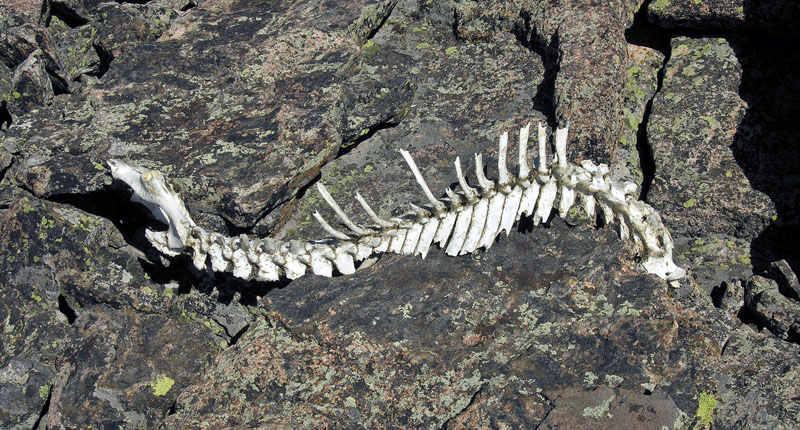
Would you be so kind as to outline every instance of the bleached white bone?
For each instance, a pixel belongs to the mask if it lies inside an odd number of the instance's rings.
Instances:
[[[409,166],[418,184],[419,184],[428,200],[431,204],[438,215],[446,210],[445,205],[434,197],[416,164],[408,151],[400,150],[401,154]]]
[[[420,237],[416,247],[414,250],[414,254],[421,255],[423,259],[424,259],[428,252],[430,246],[433,241],[438,228],[440,224],[440,220],[436,218],[431,218],[425,223],[420,235]]]
[[[174,250],[181,250],[188,245],[186,240],[192,227],[196,225],[188,213],[181,199],[166,181],[159,171],[137,168],[115,159],[111,159],[107,161],[113,177],[122,181],[132,188],[136,201],[146,206],[158,220],[168,225],[167,242],[163,244]]]
[[[501,192],[497,192],[489,200],[488,211],[485,224],[478,243],[478,247],[489,249],[496,239],[502,218],[506,195]]]
[[[534,225],[538,225],[539,222],[545,222],[548,220],[554,204],[557,193],[558,187],[556,179],[550,175],[541,189],[535,213],[534,212],[533,221]]]
[[[538,172],[543,175],[547,174],[549,170],[548,167],[546,149],[547,142],[546,141],[545,127],[542,123],[538,123]]]
[[[454,192],[451,188],[447,187],[445,190],[447,197],[447,199],[450,203],[450,207],[452,208],[459,207],[461,204],[461,199],[458,194]],[[441,214],[440,217],[442,216]]]
[[[392,239],[390,243],[388,251],[392,253],[400,253],[401,251],[407,235],[408,229],[404,228],[400,228],[395,231]]]
[[[554,138],[555,144],[556,154],[558,166],[561,169],[566,169],[567,165],[566,151],[567,139],[567,127],[556,129]]]
[[[330,194],[322,182],[317,182],[316,185],[319,192],[337,216],[343,223],[346,226],[354,233],[359,236],[367,234],[367,230],[364,229],[355,224],[344,212]]]
[[[498,235],[504,231],[505,231],[507,236],[518,218],[518,213],[523,195],[523,188],[519,185],[515,185],[505,199],[501,220],[497,233]]]
[[[518,180],[523,181],[527,181],[530,170],[528,166],[527,153],[529,134],[531,124],[529,123],[524,127],[520,128],[518,160]]]
[[[444,248],[456,223],[459,212],[460,209],[456,208],[450,211],[441,219],[436,231],[434,238],[434,242],[437,243]]]
[[[351,238],[344,233],[332,227],[322,216],[317,210],[313,214],[314,217],[328,234],[337,239],[344,240],[348,240]]]
[[[389,252],[426,256],[432,243],[438,243],[448,255],[471,253],[480,248],[489,248],[500,233],[509,233],[515,221],[524,216],[532,216],[534,224],[548,219],[558,198],[558,215],[564,217],[579,198],[584,211],[594,221],[598,206],[608,224],[616,223],[622,240],[632,240],[641,257],[644,269],[672,283],[686,273],[672,261],[673,243],[657,212],[647,204],[636,199],[637,187],[632,183],[618,183],[610,180],[608,166],[585,160],[576,166],[567,160],[567,127],[559,128],[553,133],[555,154],[548,160],[545,127],[538,125],[538,164],[533,175],[527,161],[529,124],[520,129],[517,178],[509,172],[506,164],[508,136],[504,133],[500,140],[497,186],[484,175],[482,155],[475,156],[476,176],[481,189],[480,194],[468,185],[457,156],[454,164],[459,185],[459,191],[445,189],[448,204],[436,199],[408,152],[401,151],[435,213],[411,204],[411,217],[382,220],[370,207],[358,192],[356,198],[375,224],[370,227],[361,227],[350,220],[320,182],[317,189],[352,235],[333,228],[317,211],[313,215],[332,238],[315,242],[251,239],[244,235],[232,238],[206,231],[194,223],[180,198],[158,172],[133,167],[121,161],[110,160],[112,175],[128,184],[135,191],[131,199],[145,205],[155,217],[168,225],[167,232],[146,231],[146,236],[158,250],[168,255],[175,255],[189,248],[193,253],[193,263],[202,270],[207,264],[207,257],[214,271],[232,271],[236,277],[274,281],[284,276],[293,280],[310,270],[317,275],[332,276],[334,267],[341,274],[354,273],[356,261],[368,266],[374,254]]]
[[[468,231],[464,242],[459,253],[461,255],[474,252],[476,250],[487,219],[489,202],[489,198],[482,198],[475,204]]]
[[[385,228],[390,228],[395,226],[393,223],[382,219],[378,216],[368,204],[365,199],[361,195],[357,190],[355,197],[364,210],[377,226]]]
[[[416,222],[408,229],[403,245],[399,253],[406,254],[413,254],[417,247],[422,231],[424,227],[424,224]]]
[[[482,154],[475,154],[475,158],[476,174],[478,181],[478,183],[482,190],[484,194],[484,196],[491,192],[495,184],[485,176],[483,163],[482,158]]]
[[[498,153],[498,185],[504,193],[510,192],[509,184],[511,183],[506,163],[508,143],[508,133],[504,132],[500,137]]]
[[[454,163],[456,171],[456,176],[462,192],[463,192],[468,203],[471,204],[477,201],[477,194],[474,188],[470,187],[466,182],[466,178],[463,174],[461,167],[460,158],[457,156]]]
[[[476,205],[464,206],[466,207],[459,208],[452,235],[447,243],[446,254],[453,256],[458,255],[461,250],[468,233],[472,216],[473,210]],[[482,198],[479,202],[483,200]]]

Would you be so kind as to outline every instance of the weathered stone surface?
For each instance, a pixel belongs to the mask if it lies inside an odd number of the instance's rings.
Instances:
[[[16,357],[34,357],[46,365],[53,365],[60,353],[64,337],[69,331],[66,317],[59,312],[59,292],[51,274],[41,267],[30,267],[15,274],[15,278],[9,278],[7,268],[3,266],[3,288],[0,292],[0,310],[2,334],[2,350],[0,350],[0,364],[4,365]]]
[[[22,358],[15,358],[7,363],[4,367],[0,368],[0,424],[4,429],[19,430],[34,428],[49,397],[51,386],[51,380],[54,375],[52,368],[43,365],[33,360]]]
[[[482,387],[474,394],[469,403],[459,414],[446,421],[442,428],[449,430],[460,430],[498,428],[524,428],[539,421],[546,416],[551,407],[547,400],[541,394],[527,391],[527,382],[516,380],[504,385],[486,385]]]
[[[39,20],[42,8],[42,2],[38,0],[7,0],[0,4],[0,32],[7,28],[14,27],[27,23],[34,23]]]
[[[182,14],[178,11],[157,3],[140,5],[128,4],[103,3],[90,15],[91,21],[88,25],[79,28],[87,27],[84,33],[84,37],[96,45],[103,53],[107,53],[114,57],[118,57],[126,51],[135,47],[144,42],[156,40],[169,27],[171,23]]]
[[[409,149],[434,194],[444,194],[444,188],[456,181],[453,162],[458,155],[470,180],[474,183],[474,153],[483,153],[491,176],[496,174],[497,139],[502,132],[509,131],[513,135],[519,127],[544,118],[531,107],[535,93],[532,87],[542,80],[543,70],[540,58],[516,41],[510,34],[498,35],[497,40],[478,44],[463,44],[448,34],[448,23],[432,19],[415,17],[418,12],[401,3],[364,50],[368,58],[387,57],[411,58],[420,65],[404,70],[400,77],[377,75],[381,82],[391,82],[407,79],[413,83],[413,93],[408,111],[400,124],[378,131],[371,137],[327,164],[322,170],[323,182],[343,209],[358,222],[366,222],[368,218],[352,195],[358,190],[379,214],[386,217],[404,212],[409,202],[420,203],[424,198],[398,149]],[[323,234],[311,214],[317,209],[330,221],[335,217],[316,191],[312,190],[300,198],[289,220],[278,234],[300,238],[319,238]],[[418,31],[408,32],[408,27],[415,27]]]
[[[63,71],[63,66],[58,55],[57,45],[41,27],[28,23],[22,24],[0,30],[0,60],[8,72],[4,73],[0,77],[4,81],[0,88],[6,111],[12,117],[24,114],[37,107],[46,104],[54,97],[54,87],[63,88],[68,88],[68,82]]]
[[[221,286],[213,298],[208,295],[214,287],[207,287],[189,271],[189,261],[178,259],[168,263],[182,268],[176,273],[170,275],[143,237],[143,231],[136,227],[136,219],[146,219],[147,214],[139,208],[122,203],[122,197],[110,193],[96,198],[116,199],[122,206],[103,213],[107,218],[86,213],[69,205],[49,203],[28,197],[20,198],[0,216],[5,230],[0,242],[5,250],[5,257],[1,266],[9,287],[13,287],[7,294],[17,297],[15,290],[21,291],[27,307],[48,309],[51,317],[65,319],[58,312],[61,299],[79,316],[84,307],[102,304],[150,313],[168,313],[211,326],[222,339],[230,339],[248,325],[253,316],[239,301],[232,300],[233,292]],[[61,336],[60,331],[54,331],[52,337],[48,333],[49,329],[27,339],[10,337],[8,346],[22,341],[46,344]],[[85,209],[96,211],[98,207],[75,201]],[[145,262],[145,252],[155,258],[156,264]],[[10,296],[5,305],[13,310],[13,301]],[[37,312],[26,311],[23,315],[36,316]],[[124,237],[116,227],[123,227]],[[133,246],[142,246],[143,252]],[[35,322],[34,328],[44,322]],[[36,229],[26,228],[36,224]]]
[[[82,79],[84,75],[100,76],[104,72],[103,67],[108,65],[103,63],[105,59],[100,56],[102,52],[97,45],[96,34],[97,30],[94,26],[86,25],[71,29],[57,17],[53,17],[48,27],[49,31],[57,41],[64,66],[71,80],[76,81]]]
[[[61,123],[61,110],[49,109],[10,130],[6,140],[25,140],[24,161],[14,166],[17,179],[39,196],[91,191],[108,184],[108,174],[91,167],[106,158],[123,157],[141,161],[168,173],[182,186],[191,209],[218,208],[224,217],[238,226],[247,226],[312,180],[321,164],[333,157],[342,141],[342,79],[353,73],[353,61],[363,40],[359,36],[376,23],[368,17],[385,15],[393,3],[328,4],[328,9],[309,8],[288,2],[252,4],[245,8],[222,2],[206,2],[141,53],[116,59],[115,66],[87,97],[74,98],[68,109],[72,112],[71,123]],[[45,142],[30,129],[51,131]],[[217,218],[217,228],[225,225]]]
[[[74,321],[75,333],[65,350],[65,362],[61,363],[49,410],[42,422],[50,428],[100,427],[122,426],[134,428],[153,428],[166,414],[180,391],[199,374],[206,371],[219,348],[210,328],[159,315],[151,315],[125,310],[117,310],[103,305],[90,308]]]
[[[614,2],[602,2],[593,6],[579,7],[565,12],[554,36],[558,42],[551,41],[551,48],[558,51],[558,70],[554,85],[554,106],[557,120],[561,124],[569,123],[574,148],[570,151],[573,160],[587,159],[611,164],[618,143],[623,122],[624,84],[628,67],[626,61],[628,54],[624,34],[625,28],[631,25],[634,1],[619,0]]]
[[[690,27],[708,30],[724,29],[729,30],[747,30],[761,32],[765,31],[778,35],[785,34],[798,35],[798,30],[796,24],[800,19],[800,7],[796,2],[779,0],[752,1],[740,0],[713,0],[700,2],[691,0],[655,0],[650,3],[647,10],[649,20],[661,26],[670,27]]]
[[[57,46],[55,42],[43,28],[26,22],[25,24],[5,29],[0,34],[0,61],[2,61],[9,67],[15,67],[24,62],[29,56],[35,52],[41,52],[45,67],[55,75],[61,71],[62,67],[58,54]]]
[[[789,298],[800,301],[800,283],[796,274],[794,273],[786,260],[781,260],[770,263],[770,264],[767,270],[770,278],[776,280],[780,293]]]
[[[798,377],[797,357],[800,352],[800,345],[779,340],[767,331],[757,332],[746,326],[741,326],[732,332],[724,350],[717,375],[718,389],[715,402],[711,405],[714,415],[714,428],[741,428],[754,429],[771,428],[788,430],[796,427],[800,419],[800,387],[797,383]]]
[[[645,114],[658,87],[658,72],[663,67],[664,55],[654,49],[628,43],[627,47],[628,55],[626,77],[624,88],[624,103],[622,111],[625,121],[622,122],[619,141],[611,167],[611,175],[615,180],[633,182],[641,187],[644,181],[643,162],[640,158],[639,152],[640,140],[645,136],[644,127],[646,127]]]
[[[61,293],[78,314],[83,306],[99,303],[105,303],[118,307],[130,307],[149,312],[164,311],[168,300],[165,286],[146,280],[149,276],[138,260],[135,249],[126,245],[125,239],[109,220],[85,213],[70,206],[47,203],[29,197],[17,200],[14,205],[2,213],[2,220],[5,230],[2,240],[5,258],[3,267],[11,286],[27,280],[30,268],[36,268],[54,285],[48,295],[55,300]]]
[[[2,427],[39,422],[42,427],[193,427],[472,428],[598,427],[789,428],[798,421],[795,282],[800,152],[794,40],[724,34],[727,39],[676,37],[639,16],[631,28],[636,1],[589,5],[584,2],[489,2],[411,1],[295,2],[153,1],[142,4],[71,0],[51,3],[43,21],[0,8],[0,28],[49,37],[54,59],[70,72],[70,95],[56,95],[34,114],[16,114],[3,137],[0,160],[0,369],[22,369],[0,383]],[[175,177],[196,220],[219,232],[253,231],[307,239],[323,236],[309,213],[329,208],[306,185],[321,179],[358,222],[366,219],[350,196],[358,189],[384,217],[424,200],[397,148],[410,150],[435,194],[454,182],[453,159],[459,155],[472,181],[473,152],[484,153],[488,177],[496,178],[497,137],[539,120],[571,123],[573,157],[612,161],[616,177],[648,182],[635,149],[652,147],[656,163],[655,185],[649,195],[678,241],[679,261],[693,272],[676,290],[637,268],[633,252],[610,230],[555,221],[543,227],[527,225],[475,256],[453,258],[433,249],[427,259],[388,257],[350,277],[324,279],[311,276],[278,286],[196,272],[186,257],[163,258],[143,238],[144,227],[159,228],[111,182],[103,161],[122,156]],[[0,65],[0,88],[6,95],[16,66]],[[22,61],[46,51],[35,37],[31,49]],[[766,278],[752,276],[782,258]],[[164,416],[179,395],[174,416]],[[709,18],[703,28],[720,28]]]
[[[760,276],[754,276],[745,283],[745,293],[744,297],[745,307],[753,316],[758,323],[766,327],[778,337],[785,340],[790,339],[795,342],[800,341],[800,301],[788,298],[780,293],[778,283],[773,280]]]
[[[480,40],[494,37],[495,33],[512,31],[543,55],[547,74],[540,88],[539,101],[549,120],[564,125],[569,121],[573,144],[569,151],[574,159],[590,158],[598,162],[611,163],[623,124],[622,112],[624,101],[623,87],[628,66],[624,30],[632,24],[633,14],[641,2],[621,1],[587,4],[583,2],[460,2],[455,5],[457,35],[472,40]]]
[[[11,96],[8,105],[9,112],[13,115],[23,114],[49,102],[54,96],[54,92],[50,77],[45,67],[45,59],[39,50],[30,55],[20,64],[16,68],[11,81]]]
[[[670,399],[663,392],[647,393],[636,392],[604,386],[591,390],[586,390],[582,387],[570,387],[557,391],[552,399],[554,408],[538,428],[546,430],[568,428],[618,429],[630,427],[634,422],[637,429],[676,429],[683,428],[685,418]]]
[[[167,427],[282,425],[289,426],[313,423],[322,428],[346,426],[435,427],[457,417],[482,389],[512,390],[504,398],[526,397],[508,411],[509,421],[529,427],[545,418],[558,391],[579,385],[588,388],[606,385],[641,393],[658,385],[689,415],[699,393],[713,390],[713,363],[724,341],[696,319],[697,313],[668,296],[665,284],[632,268],[628,253],[612,232],[582,227],[571,229],[558,220],[548,229],[538,229],[526,235],[515,235],[473,258],[454,259],[432,251],[424,263],[412,257],[389,257],[355,275],[333,279],[310,276],[298,279],[290,287],[269,292],[265,298],[270,320],[256,323],[234,347],[223,353],[217,368],[179,398],[176,414],[168,417]],[[679,412],[674,406],[658,418],[673,421]],[[474,423],[481,420],[482,412],[472,411]]]
[[[647,132],[656,163],[655,177],[648,199],[657,208],[676,241],[679,261],[687,262],[695,277],[708,288],[728,279],[747,276],[752,270],[750,255],[750,242],[762,232],[775,212],[775,207],[766,195],[752,188],[731,147],[747,106],[737,93],[741,80],[742,69],[732,48],[724,39],[695,39],[679,37],[672,40],[672,53],[666,68],[662,90],[655,97]]]

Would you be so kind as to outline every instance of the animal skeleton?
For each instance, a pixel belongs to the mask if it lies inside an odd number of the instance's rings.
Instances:
[[[313,214],[330,238],[313,241],[282,241],[271,238],[229,237],[203,229],[192,220],[181,199],[158,171],[137,168],[118,160],[108,160],[113,177],[122,180],[133,189],[132,200],[144,204],[156,218],[168,225],[167,231],[146,231],[146,237],[162,253],[173,256],[191,248],[196,268],[204,270],[208,256],[215,272],[231,271],[234,276],[245,279],[277,280],[282,276],[292,279],[302,276],[309,270],[318,275],[332,277],[334,266],[340,274],[354,274],[356,263],[380,253],[415,254],[425,258],[432,243],[437,243],[451,256],[472,253],[481,248],[489,249],[500,233],[509,234],[515,222],[523,216],[531,216],[534,225],[547,220],[558,199],[557,212],[563,219],[578,200],[589,219],[596,219],[597,207],[608,225],[617,222],[621,238],[633,240],[645,270],[668,281],[674,281],[684,276],[686,271],[672,262],[673,242],[658,213],[650,206],[635,197],[637,186],[633,183],[620,183],[610,180],[608,166],[585,160],[577,166],[566,159],[567,127],[556,129],[554,138],[555,154],[548,163],[545,127],[538,124],[538,166],[528,166],[527,155],[530,124],[520,129],[517,177],[510,173],[507,167],[508,133],[500,137],[498,156],[498,181],[491,181],[484,174],[482,155],[475,154],[475,170],[480,190],[467,185],[458,156],[454,162],[459,185],[456,190],[446,189],[446,198],[439,200],[433,195],[408,151],[400,150],[430,204],[425,208],[413,205],[409,217],[381,219],[358,192],[354,196],[372,220],[372,225],[364,226],[354,223],[342,210],[321,182],[316,183],[318,190],[348,231],[344,232],[333,227],[317,211]]]

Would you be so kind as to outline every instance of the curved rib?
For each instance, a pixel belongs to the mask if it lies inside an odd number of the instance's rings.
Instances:
[[[446,210],[446,208],[444,204],[436,199],[431,192],[426,182],[409,152],[401,149],[400,152],[412,171],[418,184],[419,184],[428,200],[432,205],[437,215]]]
[[[339,206],[329,193],[322,182],[317,182],[317,188],[320,193],[340,220],[354,233],[359,236],[367,234],[367,230],[360,227],[350,220],[349,218]]]

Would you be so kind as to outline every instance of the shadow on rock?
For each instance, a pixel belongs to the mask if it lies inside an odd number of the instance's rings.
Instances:
[[[758,273],[766,269],[769,262],[785,258],[796,273],[800,268],[800,258],[795,245],[800,238],[797,167],[800,162],[800,153],[796,136],[800,135],[800,123],[796,120],[800,114],[800,107],[796,102],[800,96],[800,82],[795,72],[800,65],[800,61],[794,53],[799,38],[754,36],[731,44],[743,68],[740,96],[748,105],[745,115],[738,128],[731,146],[735,159],[754,188],[766,194],[775,205],[777,216],[773,217],[770,223],[751,243],[751,259],[754,272]]]

